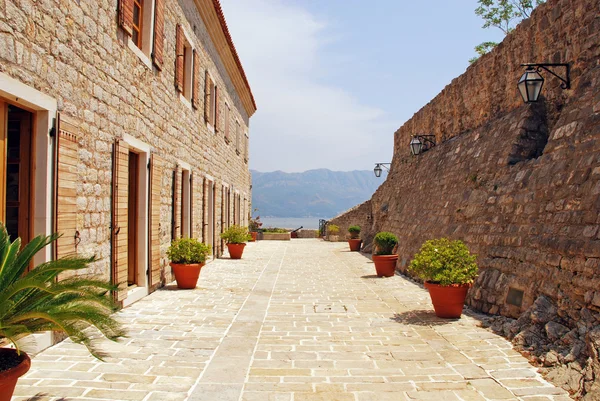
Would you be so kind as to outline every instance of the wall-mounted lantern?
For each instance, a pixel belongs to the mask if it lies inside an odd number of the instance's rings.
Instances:
[[[551,63],[541,64],[529,63],[527,64],[522,64],[523,67],[527,67],[526,71],[521,77],[518,83],[518,89],[525,103],[530,103],[537,102],[543,86],[544,80],[540,72],[545,71],[556,77],[562,81],[561,88],[566,89],[570,89],[570,68],[569,64],[557,63]],[[560,76],[549,68],[557,68],[555,67],[565,68],[566,72],[566,79]]]
[[[416,156],[430,149],[436,145],[435,139],[435,135],[414,135],[410,142],[410,149],[412,154]]]
[[[391,166],[391,163],[376,163],[376,165],[374,169],[374,172],[375,176],[379,178],[381,175],[383,170],[382,167],[383,167],[388,171],[390,170],[389,166]]]

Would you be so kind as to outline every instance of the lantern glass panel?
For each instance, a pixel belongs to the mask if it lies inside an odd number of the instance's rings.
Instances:
[[[376,165],[375,169],[374,167],[374,172],[376,177],[380,177],[382,172],[382,167],[381,169],[380,165]]]
[[[421,152],[423,145],[423,144],[419,138],[417,137],[413,137],[410,143],[410,145],[411,153],[414,155],[419,155]]]
[[[543,86],[544,80],[542,76],[538,72],[534,70],[527,70],[520,79],[518,84],[518,88],[524,102],[528,103],[537,101],[541,92]]]

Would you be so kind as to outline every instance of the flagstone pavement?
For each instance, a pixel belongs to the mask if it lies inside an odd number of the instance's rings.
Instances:
[[[403,277],[377,278],[369,257],[348,250],[347,244],[316,240],[264,241],[248,244],[242,260],[219,259],[203,268],[196,290],[177,290],[171,285],[122,310],[118,315],[128,328],[130,336],[119,343],[102,343],[111,356],[102,363],[91,357],[82,346],[66,341],[39,354],[33,359],[31,371],[19,381],[13,400],[272,401],[347,401],[429,400],[470,401],[489,400],[570,401],[566,392],[546,382],[528,362],[504,339],[478,326],[477,315],[470,312],[459,320],[443,320],[435,318],[426,290]]]

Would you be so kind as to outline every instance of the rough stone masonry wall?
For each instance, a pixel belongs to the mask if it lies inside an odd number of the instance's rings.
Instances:
[[[215,134],[209,131],[204,120],[204,95],[197,111],[183,103],[174,87],[176,24],[182,24],[201,55],[201,79],[200,92],[204,93],[204,69],[210,70],[220,90],[221,108],[225,99],[232,107],[232,119],[238,117],[244,131],[247,132],[248,117],[219,58],[200,18],[188,7],[184,11],[177,0],[165,0],[165,41],[163,70],[149,69],[127,45],[127,38],[117,24],[117,0],[46,0],[33,2],[29,0],[0,0],[0,71],[58,100],[59,111],[79,123],[82,132],[79,143],[80,168],[77,204],[81,237],[80,252],[87,254],[96,254],[100,259],[93,267],[94,272],[108,277],[110,273],[110,233],[113,142],[127,133],[151,146],[153,152],[167,160],[163,181],[161,217],[161,255],[166,281],[171,279],[164,255],[171,238],[172,194],[172,172],[178,160],[188,163],[195,177],[209,175],[216,180],[216,220],[218,225],[221,214],[221,183],[226,183],[250,197],[250,173],[242,155],[236,155],[234,142],[227,145],[222,132]],[[194,185],[195,196],[201,196],[202,184],[201,180]],[[198,217],[193,224],[202,225]]]
[[[424,240],[444,236],[464,240],[472,251],[478,254],[480,274],[466,301],[477,310],[509,317],[490,320],[493,327],[509,337],[535,361],[548,367],[548,376],[575,395],[588,400],[600,399],[600,151],[600,5],[597,0],[554,0],[540,7],[493,51],[472,66],[396,132],[394,157],[390,176],[360,213],[372,216],[370,230],[362,235],[371,239],[377,231],[391,231],[399,236],[399,268],[403,273]],[[571,62],[573,67],[571,90],[560,90],[558,81],[546,74],[542,101],[535,105],[524,105],[516,89],[516,82],[524,70],[518,66],[523,62]],[[439,144],[419,157],[410,157],[408,146],[411,134],[435,134]],[[510,288],[523,291],[522,306],[508,305],[507,298]],[[333,223],[348,221],[348,216],[339,216]]]

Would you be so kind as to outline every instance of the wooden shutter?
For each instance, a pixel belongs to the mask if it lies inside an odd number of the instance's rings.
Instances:
[[[54,231],[62,235],[56,242],[55,247],[55,258],[61,258],[76,253],[79,240],[79,233],[77,229],[77,206],[76,202],[77,198],[76,186],[78,181],[77,172],[79,163],[78,144],[78,136],[79,130],[77,126],[68,122],[63,117],[59,115],[58,131],[56,149],[56,185],[55,192],[56,196],[55,213],[55,226]]]
[[[194,54],[193,61],[194,65],[193,66],[193,79],[192,100],[192,106],[196,109],[198,109],[200,105],[200,59],[198,51],[194,49],[193,56]]]
[[[201,239],[202,235],[203,213],[203,205],[202,201],[203,195],[203,183],[202,179],[197,175],[199,174],[194,174],[192,180],[192,185],[193,189],[191,198],[192,210],[192,219],[193,223],[192,230],[192,237],[197,239]]]
[[[117,301],[121,301],[126,298],[127,292],[128,268],[128,206],[129,162],[129,152],[128,145],[121,140],[117,140],[114,146],[113,161],[113,192],[112,201],[113,205],[112,222],[112,252],[113,256],[112,271],[112,279],[113,283],[118,285],[118,289],[115,295]]]
[[[150,287],[154,288],[161,284],[161,268],[160,263],[161,259],[160,248],[160,230],[161,226],[160,221],[161,195],[164,160],[154,154],[151,155],[150,178],[151,187],[149,205],[150,203],[150,227],[151,229],[149,241],[150,269]]]
[[[212,119],[211,106],[212,105],[211,98],[211,93],[213,86],[212,81],[208,72],[206,69],[205,74],[205,121],[212,124],[211,117]]]
[[[173,175],[173,203],[172,226],[172,239],[176,239],[181,237],[182,225],[182,172],[180,167],[176,165]]]
[[[133,16],[134,0],[119,0],[118,5],[118,14],[119,24],[122,28],[128,35],[132,35],[133,31]]]
[[[183,92],[184,76],[184,49],[185,45],[184,38],[184,34],[182,26],[179,23],[176,28],[176,48],[175,71],[175,87],[179,92]]]
[[[154,27],[153,48],[152,57],[154,65],[156,66],[158,70],[162,70],[163,63],[164,41],[164,0],[155,0],[155,12]]]
[[[215,108],[214,115],[214,124],[215,132],[218,132],[220,128],[219,119],[219,92],[218,87],[214,87],[214,93],[215,99],[214,104]]]
[[[208,181],[206,177],[204,177],[203,180],[202,204],[202,242],[208,243],[208,185]]]

